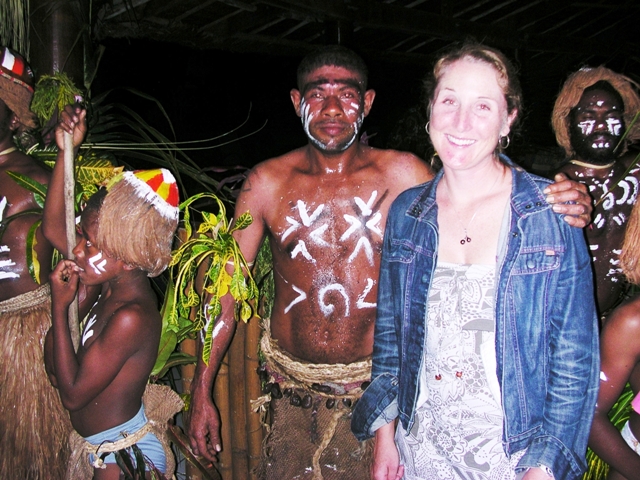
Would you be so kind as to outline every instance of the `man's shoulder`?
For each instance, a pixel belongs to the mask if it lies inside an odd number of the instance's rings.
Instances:
[[[7,171],[21,174],[39,182],[45,184],[49,182],[51,175],[51,171],[46,168],[42,163],[21,152],[16,152],[11,155],[7,162],[0,164],[0,171],[7,172]]]
[[[280,156],[271,158],[263,161],[254,166],[250,171],[248,175],[253,181],[272,182],[283,182],[285,178],[292,174],[297,170],[303,168],[306,163],[305,151],[304,147],[289,152]]]
[[[428,164],[414,154],[407,152],[395,150],[368,148],[365,152],[382,172],[382,173],[391,178],[397,179],[405,188],[426,182],[434,177],[434,172]]]
[[[162,322],[160,314],[155,304],[145,299],[137,298],[122,303],[110,316],[108,323],[110,329],[112,333],[120,338],[137,338],[136,342],[143,343],[147,341],[155,341],[153,332],[158,333],[162,327]]]

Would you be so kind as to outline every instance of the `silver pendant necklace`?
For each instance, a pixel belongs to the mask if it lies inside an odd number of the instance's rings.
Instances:
[[[474,212],[470,220],[466,226],[461,221],[459,213],[454,205],[448,186],[447,187],[447,191],[450,203],[456,215],[456,219],[464,231],[464,235],[459,243],[463,245],[470,243],[472,239],[468,236],[468,230],[482,206],[481,204]],[[496,185],[500,175],[497,177],[489,191],[487,193],[487,197],[491,194]]]

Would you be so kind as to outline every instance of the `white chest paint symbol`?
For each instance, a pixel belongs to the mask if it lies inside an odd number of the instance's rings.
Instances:
[[[19,278],[21,276],[17,273],[4,271],[1,270],[16,265],[15,262],[10,259],[6,260],[0,260],[0,280],[7,279]],[[7,206],[7,201],[6,197],[1,197],[0,202],[0,221],[4,220],[4,212]],[[9,253],[10,251],[9,247],[5,245],[0,245],[0,253]]]
[[[370,308],[374,308],[378,305],[374,302],[374,303],[364,301],[367,295],[368,295],[375,284],[374,280],[370,278],[367,278],[367,285],[360,296],[358,297],[356,305],[359,309]]]
[[[84,346],[85,342],[91,337],[95,334],[94,333],[93,329],[89,329],[96,323],[97,319],[97,317],[95,313],[87,322],[82,337],[82,345]]]
[[[365,223],[364,227],[382,237],[382,232],[379,225],[382,216],[380,212],[373,212],[372,208],[377,196],[377,191],[373,191],[368,202],[365,203],[360,197],[354,197],[354,200],[361,212],[363,218],[371,217]],[[352,253],[348,259],[349,264],[355,259],[360,251],[363,250],[370,265],[374,265],[373,256],[373,250],[367,237],[361,236],[358,240]],[[351,237],[355,232],[363,230],[362,224],[362,220],[351,215],[345,214],[344,219],[351,226],[340,236],[340,241],[344,241]]]
[[[331,291],[335,291],[339,293],[344,298],[345,304],[345,311],[344,316],[347,317],[350,315],[350,301],[345,289],[342,285],[336,283],[325,286],[321,289],[318,294],[318,300],[320,307],[322,311],[325,316],[329,316],[335,309],[334,305],[324,303],[324,298],[327,293]]]
[[[305,292],[294,285],[292,285],[293,290],[297,293],[298,293],[298,297],[297,297],[284,309],[284,313],[287,314],[291,309],[294,305],[303,301],[307,298],[307,294]]]
[[[304,227],[311,228],[313,224],[324,210],[325,205],[321,204],[310,214],[307,206],[303,201],[298,200],[296,205],[298,210],[301,222],[292,217],[287,216],[286,221],[291,225],[283,234],[281,238],[282,243],[292,233],[304,226]],[[306,244],[303,240],[299,240],[296,246],[291,253],[291,258],[295,258],[300,254],[306,259],[314,263],[316,261],[308,251]],[[328,246],[328,243],[321,237],[329,226],[325,224],[311,231],[309,234],[310,239],[316,244],[322,246]]]
[[[100,275],[105,272],[105,268],[104,268],[107,263],[107,259],[102,259],[102,252],[100,252],[87,260],[89,264],[93,269],[96,275]]]

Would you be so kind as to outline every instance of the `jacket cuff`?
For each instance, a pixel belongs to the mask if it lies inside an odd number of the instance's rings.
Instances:
[[[398,414],[397,398],[398,386],[398,381],[396,377],[390,374],[382,374],[374,379],[357,402],[352,413],[351,430],[359,441],[363,441],[373,436],[375,430],[395,419]]]
[[[579,459],[556,438],[551,436],[541,436],[534,439],[517,465],[516,470],[519,471],[523,469],[534,468],[542,466],[549,468],[556,479],[564,479],[571,480],[580,478],[587,467],[583,459]]]

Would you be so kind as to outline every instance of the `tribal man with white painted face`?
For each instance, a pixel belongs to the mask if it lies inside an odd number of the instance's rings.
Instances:
[[[47,330],[51,324],[51,312],[48,277],[51,270],[52,245],[45,239],[39,226],[41,220],[40,205],[32,193],[18,184],[9,172],[23,175],[43,184],[49,184],[50,172],[43,164],[26,155],[17,148],[13,140],[14,135],[27,128],[35,127],[35,115],[28,109],[34,92],[34,75],[22,55],[6,47],[0,47],[0,349],[3,353],[0,357],[0,452],[0,478],[15,478],[28,479],[41,478],[60,479],[64,477],[68,455],[67,439],[71,426],[58,394],[50,384],[45,371],[42,345]]]
[[[269,239],[274,268],[275,294],[272,314],[260,348],[266,359],[263,375],[271,387],[264,401],[270,401],[272,423],[260,479],[323,478],[327,479],[370,478],[366,454],[350,431],[350,407],[366,388],[370,375],[379,264],[385,223],[391,202],[405,189],[432,179],[431,168],[412,154],[369,147],[359,141],[360,128],[373,103],[375,91],[367,89],[367,69],[361,58],[343,47],[332,46],[305,57],[298,70],[298,88],[290,91],[292,103],[308,138],[308,145],[257,165],[248,176],[236,204],[236,217],[249,210],[254,222],[247,228],[233,233],[246,259],[252,263],[265,237]],[[192,390],[191,419],[188,432],[194,452],[212,460],[222,447],[219,434],[220,420],[210,397],[213,379],[235,329],[232,298],[223,298],[223,313],[216,323],[209,367],[199,362]],[[579,200],[580,194],[567,182],[554,193],[557,198]],[[579,209],[563,213],[584,213],[583,205],[572,205]]]
[[[565,149],[568,161],[559,169],[570,177],[587,185],[593,199],[595,207],[593,223],[587,227],[586,234],[593,260],[598,307],[601,315],[605,315],[620,299],[626,289],[626,283],[619,265],[619,256],[628,217],[637,198],[640,169],[636,166],[624,174],[634,160],[636,153],[627,152],[628,143],[640,138],[640,129],[635,124],[624,143],[620,143],[626,128],[640,108],[637,86],[633,81],[606,68],[583,68],[569,77],[556,101],[553,114],[553,124],[558,142]]]

